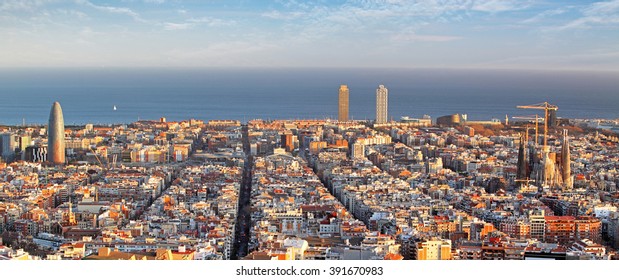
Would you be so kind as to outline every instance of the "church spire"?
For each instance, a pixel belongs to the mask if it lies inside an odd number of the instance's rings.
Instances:
[[[520,138],[520,142],[518,154],[517,171],[517,179],[519,180],[523,180],[527,178],[527,171],[528,167],[526,151],[526,143],[527,139],[521,135]]]
[[[561,153],[561,175],[564,186],[566,189],[570,189],[573,187],[573,183],[571,175],[571,157],[569,143],[568,132],[565,128],[563,131],[563,137]]]

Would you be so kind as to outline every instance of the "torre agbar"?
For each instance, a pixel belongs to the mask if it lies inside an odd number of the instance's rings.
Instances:
[[[65,164],[65,149],[64,126],[64,121],[61,107],[59,102],[54,102],[50,114],[48,128],[48,156],[47,158],[50,163],[57,164]]]

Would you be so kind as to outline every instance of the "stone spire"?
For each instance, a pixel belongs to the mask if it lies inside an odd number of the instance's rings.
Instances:
[[[563,136],[561,154],[561,174],[563,183],[566,189],[570,189],[573,187],[573,183],[571,175],[571,162],[570,155],[571,157],[568,136],[568,132],[565,128],[563,131]]]
[[[525,139],[521,134],[520,141],[520,142],[518,154],[517,171],[517,175],[516,179],[522,180],[527,179],[528,175],[527,151],[526,147],[526,143],[527,139]]]
[[[555,182],[556,178],[556,172],[555,163],[550,157],[549,147],[544,147],[543,156],[543,184],[547,186],[553,186]]]

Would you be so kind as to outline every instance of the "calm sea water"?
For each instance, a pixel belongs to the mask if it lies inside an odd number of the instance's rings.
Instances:
[[[389,115],[395,119],[405,116],[418,117],[428,114],[433,118],[454,113],[467,113],[470,120],[504,119],[506,115],[532,115],[543,111],[516,109],[516,106],[546,101],[559,106],[558,117],[619,119],[619,75],[615,73],[593,72],[547,72],[543,71],[400,69],[6,69],[0,69],[0,124],[21,124],[24,119],[27,124],[42,124],[47,122],[52,103],[57,100],[61,103],[66,124],[105,123],[123,123],[165,117],[169,120],[200,119],[235,119],[244,121],[256,118],[275,119],[337,118],[337,97],[340,84],[348,84],[350,91],[350,114],[353,119],[375,119],[375,91],[379,84],[384,84],[389,90]]]

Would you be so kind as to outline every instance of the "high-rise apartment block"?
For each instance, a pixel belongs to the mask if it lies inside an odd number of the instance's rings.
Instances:
[[[11,161],[13,158],[15,151],[16,144],[14,135],[9,132],[7,133],[0,134],[0,156],[6,161]]]
[[[379,85],[379,87],[376,91],[376,124],[382,124],[387,122],[388,120],[388,89],[383,85]]]
[[[348,121],[349,119],[349,90],[347,86],[348,85],[341,85],[339,90],[338,115],[338,121]]]

